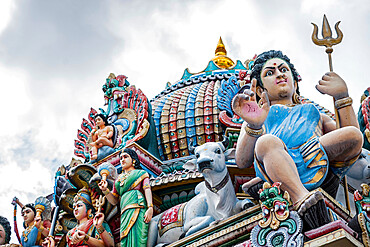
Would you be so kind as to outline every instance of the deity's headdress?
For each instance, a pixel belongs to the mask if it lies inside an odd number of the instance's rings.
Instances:
[[[90,191],[86,188],[85,187],[79,190],[74,198],[74,202],[82,201],[86,206],[87,210],[92,209],[94,212],[94,203],[92,199],[91,200],[91,195]]]
[[[36,216],[36,212],[35,205],[33,203],[29,203],[25,205],[24,205],[22,209],[22,211],[26,208],[30,208],[34,213]]]

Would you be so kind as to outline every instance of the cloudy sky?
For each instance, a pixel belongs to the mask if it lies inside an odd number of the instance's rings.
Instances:
[[[290,57],[303,79],[300,85],[301,94],[332,110],[332,99],[328,96],[323,96],[314,89],[314,85],[329,68],[325,48],[316,46],[311,42],[312,21],[321,28],[323,14],[327,15],[331,26],[341,19],[340,27],[344,34],[342,43],[334,47],[333,60],[334,70],[346,80],[357,113],[360,95],[370,84],[366,75],[369,68],[369,43],[370,5],[368,1],[346,0],[260,1],[256,0],[244,1],[199,0],[195,1],[100,1],[96,0],[66,1],[0,0],[0,104],[2,109],[0,127],[0,214],[12,220],[11,200],[15,195],[24,203],[32,202],[40,195],[46,195],[52,192],[54,175],[58,167],[63,164],[67,165],[73,156],[74,140],[82,119],[87,116],[90,107],[103,107],[104,102],[101,88],[110,72],[127,75],[130,83],[142,89],[150,100],[162,91],[168,81],[173,83],[180,79],[185,68],[194,73],[203,70],[213,56],[219,37],[222,37],[230,58],[244,61],[265,50],[280,49]],[[12,242],[17,242],[13,233]]]

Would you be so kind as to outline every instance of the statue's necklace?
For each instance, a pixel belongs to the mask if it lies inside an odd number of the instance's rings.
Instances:
[[[293,107],[297,105],[298,104],[293,104],[295,103],[291,104],[285,104],[285,106],[289,107]]]
[[[121,188],[125,183],[125,181],[131,171],[127,172],[126,174],[126,172],[121,174],[118,180],[120,183]]]
[[[22,235],[24,239],[25,242],[29,241],[28,240],[28,235],[29,235],[31,231],[34,226],[35,225],[30,225],[32,226],[28,226],[24,231]]]

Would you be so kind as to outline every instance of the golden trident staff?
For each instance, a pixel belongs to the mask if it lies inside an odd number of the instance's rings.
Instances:
[[[329,68],[332,73],[333,70],[331,53],[334,51],[333,50],[332,46],[339,44],[342,40],[343,38],[343,34],[339,28],[339,25],[340,21],[338,21],[335,25],[335,29],[337,34],[337,38],[334,39],[332,36],[332,32],[328,21],[325,14],[324,13],[322,28],[322,33],[323,39],[319,39],[318,36],[318,28],[316,24],[312,23],[311,23],[314,27],[314,29],[312,35],[312,39],[313,43],[319,46],[325,46],[326,48],[326,53],[328,54],[329,64]],[[349,199],[348,190],[347,178],[348,177],[344,176],[344,181],[345,197],[347,209],[348,209],[350,213],[350,203]],[[339,128],[339,115],[337,110],[334,106],[336,121],[337,128]],[[333,98],[333,99],[335,103],[335,99]]]
[[[312,23],[311,23],[314,27],[314,29],[312,35],[312,41],[317,45],[326,47],[326,53],[328,54],[329,62],[329,66],[331,73],[333,70],[331,54],[333,50],[332,46],[338,44],[342,41],[343,37],[343,34],[339,28],[339,25],[340,21],[338,21],[335,25],[335,29],[337,33],[337,38],[332,38],[332,32],[329,24],[325,14],[324,13],[322,28],[322,33],[323,39],[319,39],[318,36],[318,28],[316,24]]]
[[[318,28],[316,24],[312,23],[311,23],[314,27],[314,29],[312,35],[312,41],[317,45],[326,47],[326,53],[328,54],[329,64],[329,68],[332,73],[333,70],[331,53],[334,51],[333,50],[332,46],[338,44],[342,41],[343,37],[343,34],[339,28],[339,25],[340,21],[338,21],[335,25],[335,29],[337,33],[337,38],[332,38],[332,32],[329,24],[325,14],[324,13],[322,28],[322,33],[323,39],[319,39],[318,36]],[[336,120],[336,127],[339,128],[339,115],[336,108],[334,107],[335,116]],[[335,99],[333,98],[334,103],[335,103]]]

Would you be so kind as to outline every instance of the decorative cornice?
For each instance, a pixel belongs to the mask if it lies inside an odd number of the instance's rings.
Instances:
[[[119,155],[124,148],[130,148],[136,151],[137,154],[142,165],[144,165],[144,166],[155,174],[158,175],[162,173],[162,162],[143,148],[138,144],[135,142],[133,142],[123,148],[104,158],[95,163],[91,164],[95,167],[96,167],[105,162],[109,162],[110,163],[114,166],[116,167],[120,165],[119,156]]]
[[[134,150],[138,155],[140,162],[157,175],[161,174],[162,173],[162,169],[161,166],[163,165],[161,161],[139,145],[139,144],[136,143],[134,142],[124,147],[126,148],[130,148]]]
[[[205,246],[215,246],[215,247],[228,242],[236,238],[249,233],[254,226],[258,224],[258,221],[262,219],[262,214],[256,214],[260,212],[260,207],[261,206],[257,205],[247,210],[243,211],[220,222],[216,225],[210,226],[198,232],[173,243],[169,245],[169,247],[192,246],[190,247]]]
[[[197,171],[196,172],[192,171],[177,171],[176,173],[165,175],[167,174],[163,174],[160,176],[155,178],[151,178],[150,182],[153,191],[159,190],[164,188],[176,186],[181,186],[187,184],[194,183],[198,183],[204,180],[203,175]]]
[[[304,246],[306,247],[321,246],[325,246],[331,244],[330,246],[363,246],[359,241],[349,234],[346,230],[342,229],[339,229],[334,231],[317,238],[307,242],[305,242]]]

